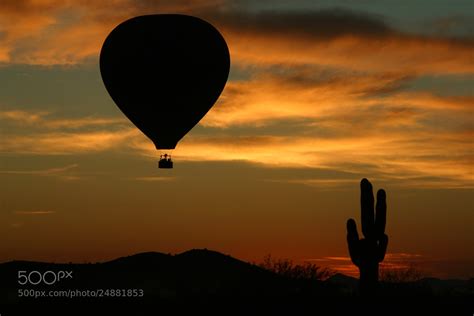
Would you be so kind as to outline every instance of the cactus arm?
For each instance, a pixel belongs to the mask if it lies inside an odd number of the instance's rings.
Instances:
[[[349,251],[350,256],[352,261],[355,265],[359,267],[360,265],[360,255],[359,242],[359,238],[355,221],[353,219],[349,219],[347,222],[347,240]]]
[[[386,208],[387,210],[386,201],[386,194],[384,190],[380,189],[377,193],[376,215],[375,222],[375,234],[377,239],[383,238],[385,232],[386,220]]]
[[[371,183],[367,179],[363,178],[360,184],[361,190],[361,212],[362,232],[365,237],[369,239],[373,237],[374,223],[374,199],[372,187]]]
[[[386,252],[386,251],[388,244],[388,237],[386,234],[382,234],[384,235],[379,239],[379,241],[377,249],[377,255],[378,263],[382,262],[384,259]]]

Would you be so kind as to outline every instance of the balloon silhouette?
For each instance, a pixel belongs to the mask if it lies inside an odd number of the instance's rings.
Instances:
[[[174,149],[180,139],[196,125],[216,102],[226,83],[229,74],[230,62],[229,50],[223,37],[211,24],[196,17],[173,14],[160,14],[134,17],[118,25],[106,38],[100,53],[100,70],[105,87],[118,107],[155,145],[157,149]]]

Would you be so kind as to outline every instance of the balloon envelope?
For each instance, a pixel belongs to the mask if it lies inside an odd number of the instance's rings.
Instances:
[[[135,17],[120,24],[109,34],[104,43],[100,55],[100,70],[105,87],[121,111],[147,136],[153,141],[157,149],[174,149],[178,141],[199,122],[217,100],[227,81],[230,65],[229,50],[223,37],[212,25],[198,18],[184,15],[165,15],[150,15]]]

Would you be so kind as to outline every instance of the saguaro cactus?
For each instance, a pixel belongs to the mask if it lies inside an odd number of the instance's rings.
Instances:
[[[353,263],[359,268],[360,274],[359,287],[362,295],[375,291],[378,283],[378,277],[379,263],[383,261],[386,252],[388,241],[388,237],[385,233],[386,219],[386,192],[382,189],[377,192],[377,201],[374,215],[374,199],[372,185],[365,177],[360,183],[361,191],[361,216],[362,232],[365,238],[360,239],[357,230],[356,223],[352,218],[347,221],[347,239],[350,257]]]

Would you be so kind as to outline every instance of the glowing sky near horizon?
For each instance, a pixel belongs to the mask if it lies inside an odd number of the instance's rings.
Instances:
[[[130,0],[97,1],[69,0],[3,0],[0,4],[0,234],[0,261],[19,259],[63,261],[99,261],[143,251],[178,252],[193,248],[215,249],[242,259],[259,261],[266,255],[318,262],[348,272],[344,222],[351,216],[359,222],[358,182],[365,177],[388,192],[388,264],[415,263],[429,274],[445,277],[472,277],[474,273],[474,199],[474,114],[474,11],[471,1],[310,1],[180,0],[176,1]],[[128,122],[107,94],[98,70],[98,55],[105,36],[120,22],[136,15],[174,12],[197,15],[210,21],[222,32],[228,43],[232,61],[230,79],[219,101],[200,123],[182,141],[173,153],[176,168],[171,171],[156,170],[157,153],[152,143]]]

